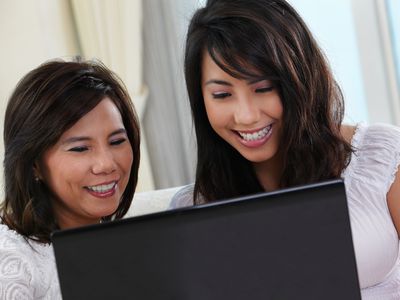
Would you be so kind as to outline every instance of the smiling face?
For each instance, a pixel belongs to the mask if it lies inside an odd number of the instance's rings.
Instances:
[[[279,94],[277,89],[272,82],[266,79],[262,80],[250,81],[238,79],[231,76],[222,70],[213,60],[207,52],[204,55],[202,63],[202,91],[206,110],[209,121],[214,131],[234,148],[245,158],[251,162],[256,163],[266,163],[276,159],[281,135],[283,108]]]
[[[45,152],[37,170],[39,177],[49,188],[55,196],[53,205],[55,216],[61,229],[84,225],[98,223],[102,217],[114,213],[118,206],[129,179],[133,158],[132,148],[126,133],[119,110],[111,100],[106,97],[92,110],[84,116],[61,136],[57,143]]]

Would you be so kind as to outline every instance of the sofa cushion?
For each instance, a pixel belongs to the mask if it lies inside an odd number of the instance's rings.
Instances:
[[[143,192],[139,192],[135,193],[131,206],[125,217],[130,217],[135,216],[157,212],[163,211],[168,209],[170,205],[170,202],[173,196],[178,190],[182,188],[181,186],[169,188]]]

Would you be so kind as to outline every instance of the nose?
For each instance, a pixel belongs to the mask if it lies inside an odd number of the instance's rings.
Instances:
[[[95,153],[93,153],[94,156],[92,168],[92,172],[95,174],[109,174],[115,171],[116,169],[116,165],[113,154],[109,149],[103,149],[99,150]]]
[[[251,125],[257,123],[260,119],[261,112],[255,99],[248,95],[241,95],[237,100],[237,104],[235,109],[234,118],[236,124],[247,125]]]

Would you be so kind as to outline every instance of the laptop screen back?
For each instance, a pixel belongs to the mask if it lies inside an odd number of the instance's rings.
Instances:
[[[57,232],[53,236],[54,247],[60,282],[64,299],[162,299],[187,300],[254,299],[302,299],[349,300],[360,299],[360,294],[344,186],[340,180],[271,193],[261,194],[249,197],[132,218],[104,224]]]

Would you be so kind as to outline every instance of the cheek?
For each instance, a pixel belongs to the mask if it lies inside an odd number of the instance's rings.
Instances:
[[[281,100],[279,96],[277,94],[274,103],[274,107],[276,118],[277,118],[281,119],[283,116],[283,105]]]
[[[50,169],[52,170],[48,175],[45,181],[47,186],[52,193],[59,199],[61,199],[64,203],[68,197],[71,193],[72,189],[71,188],[71,177],[69,177],[67,173],[58,169]]]
[[[277,106],[277,114],[279,117],[280,118],[284,117],[283,116],[283,106],[281,101],[279,99]]]
[[[117,157],[118,163],[121,167],[122,170],[129,176],[133,162],[135,158],[133,156],[133,151],[130,145],[129,145],[123,149],[118,153]]]
[[[227,107],[223,107],[222,105],[218,105],[218,103],[213,103],[210,101],[205,100],[205,107],[207,115],[209,121],[211,126],[215,129],[224,126],[228,117],[229,113],[227,109]]]
[[[52,183],[59,186],[63,184],[63,185],[70,186],[76,184],[83,184],[83,182],[87,176],[87,168],[84,162],[81,164],[73,164],[63,165],[57,168],[54,168],[54,171],[52,171],[53,176],[51,176]]]
[[[86,170],[87,168],[87,161],[77,161],[69,159],[64,159],[59,157],[56,159],[51,159],[47,161],[45,167],[46,170],[45,175],[45,181],[48,185],[50,189],[57,193],[57,191],[65,190],[75,183],[79,183],[84,179],[87,174]]]
[[[121,180],[119,183],[119,188],[122,194],[124,192],[126,188],[130,178],[131,170],[134,158],[132,149],[129,146],[129,149],[127,149],[118,153],[118,156],[116,156],[117,162],[120,167],[119,167],[121,175]]]
[[[260,99],[263,103],[261,107],[260,108],[263,112],[271,118],[275,119],[276,120],[281,121],[283,116],[283,106],[279,96],[278,95],[274,95],[272,99],[271,97]]]

